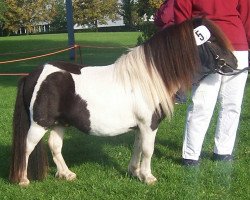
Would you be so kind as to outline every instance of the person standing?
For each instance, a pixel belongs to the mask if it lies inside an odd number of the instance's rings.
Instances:
[[[182,154],[183,165],[194,166],[199,164],[199,159],[204,138],[214,111],[217,100],[220,104],[215,135],[215,143],[213,156],[215,160],[220,160],[231,161],[233,158],[233,152],[241,110],[241,106],[248,73],[249,72],[245,71],[239,75],[229,76],[224,76],[217,74],[211,74],[201,81],[199,85],[192,88],[192,102],[188,107]],[[233,52],[238,61],[238,69],[248,67],[248,52],[250,41],[250,1],[248,0],[189,0],[175,0],[174,9],[174,15],[175,23],[180,23],[188,19],[196,17],[205,17],[211,20],[217,24],[225,34],[231,42],[234,49]]]

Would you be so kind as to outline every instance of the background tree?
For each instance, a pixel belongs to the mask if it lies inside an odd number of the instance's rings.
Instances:
[[[138,13],[140,17],[144,16],[145,13],[147,16],[151,16],[154,15],[155,12],[158,7],[159,9],[160,5],[165,1],[163,0],[138,0]]]
[[[6,19],[5,18],[5,14],[7,10],[7,6],[3,0],[0,0],[0,36],[3,36],[3,30]]]
[[[66,12],[66,8],[65,1],[63,0],[56,0],[55,9],[55,14],[52,20],[51,19],[50,27],[50,31],[55,32],[63,32],[67,31],[67,25]]]
[[[41,22],[50,22],[53,17],[55,13],[54,9],[55,7],[56,0],[4,0],[5,4],[8,5],[8,10],[5,14],[6,21],[5,26],[5,28],[7,28],[12,31],[16,31],[20,28],[26,28],[28,32],[33,32],[33,30],[34,26]]]
[[[151,8],[152,7],[154,10],[160,7],[160,5],[166,0],[149,0],[149,4]]]
[[[119,9],[119,5],[117,0],[74,0],[73,2],[74,16],[74,22],[78,24],[79,25],[88,25],[97,28],[98,23],[99,24],[107,24],[107,21],[110,20],[114,21],[118,19],[119,19],[118,14]]]
[[[121,6],[121,10],[120,14],[123,18],[123,19],[125,26],[129,27],[129,28],[137,26],[139,21],[139,16],[137,12],[138,8],[138,4],[137,1],[133,0],[122,0]]]
[[[140,44],[149,39],[157,30],[153,22],[149,21],[150,17],[154,15],[156,11],[164,1],[165,0],[138,0],[138,14],[142,19],[139,26],[142,33],[138,38],[138,42],[136,43]],[[146,21],[144,21],[144,15],[146,15]]]

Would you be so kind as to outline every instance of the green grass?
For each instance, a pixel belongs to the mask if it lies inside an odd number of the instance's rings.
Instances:
[[[177,105],[173,119],[169,122],[165,120],[161,125],[156,139],[154,155],[152,161],[153,174],[159,179],[155,186],[148,186],[131,177],[127,173],[127,167],[131,154],[134,136],[132,133],[110,138],[88,136],[73,128],[69,128],[65,137],[63,151],[64,157],[70,169],[76,173],[78,177],[76,181],[70,182],[54,179],[56,169],[49,153],[50,165],[50,170],[47,178],[42,182],[33,181],[28,188],[21,188],[17,185],[10,184],[8,179],[12,125],[11,124],[18,77],[0,77],[0,199],[102,199],[185,199],[189,200],[204,199],[233,199],[250,199],[250,174],[249,167],[250,149],[249,144],[250,138],[249,134],[250,128],[250,80],[248,79],[242,108],[242,112],[235,151],[235,161],[231,163],[212,162],[213,139],[215,127],[215,119],[213,119],[204,144],[200,168],[186,168],[180,164],[182,141],[186,110],[187,105]],[[126,51],[126,47],[135,46],[138,33],[77,33],[76,42],[84,46],[91,45],[102,47],[116,47],[114,48],[82,48],[84,64],[89,65],[103,65],[110,64]],[[19,52],[49,48],[65,47],[67,43],[67,34],[58,34],[56,35],[41,35],[0,38],[0,53],[11,52]],[[5,65],[0,65],[0,72],[20,72],[31,71],[35,66],[50,60],[67,60],[68,53],[36,60]],[[0,61],[37,55],[33,53],[8,56],[0,56]]]
[[[81,50],[83,55],[82,58],[85,65],[105,65],[113,63],[117,58],[129,48],[135,46],[138,37],[138,33],[134,32],[130,33],[100,33],[79,33],[75,34],[76,43],[82,46]],[[55,48],[59,49],[63,49],[67,47],[67,34],[54,34],[50,35],[32,35],[0,38],[0,61],[10,60],[29,57],[43,54],[53,52],[53,50],[45,50]],[[53,56],[41,58],[29,61],[0,65],[0,72],[13,72],[11,71],[20,72],[28,72],[32,70],[36,66],[48,61],[55,60],[68,60],[69,54],[68,52],[64,52]],[[8,53],[19,53],[21,54],[7,55],[2,55]],[[98,48],[89,48],[89,46],[94,46]],[[30,52],[25,54],[19,52]],[[79,56],[79,52],[77,52],[77,56]],[[79,57],[77,61],[80,61]]]

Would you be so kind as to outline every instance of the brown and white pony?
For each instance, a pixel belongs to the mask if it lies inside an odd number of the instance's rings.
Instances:
[[[66,125],[71,125],[88,134],[100,136],[115,136],[136,129],[140,130],[136,132],[133,154],[128,169],[131,174],[147,184],[153,184],[156,180],[151,171],[151,158],[153,153],[155,138],[158,126],[162,119],[166,116],[170,118],[173,112],[173,97],[180,88],[188,88],[192,85],[193,81],[199,74],[203,75],[205,71],[213,70],[218,65],[215,56],[225,57],[236,65],[235,58],[231,52],[231,48],[224,36],[211,22],[205,19],[193,19],[178,25],[172,26],[157,33],[145,43],[132,49],[126,54],[122,56],[113,64],[106,66],[99,66],[85,67],[74,64],[62,62],[50,62],[38,68],[28,76],[21,79],[19,83],[14,114],[13,127],[13,133],[12,160],[10,172],[10,180],[23,186],[30,184],[29,178],[34,175],[36,179],[42,179],[46,174],[48,168],[46,158],[41,139],[48,131],[50,135],[48,141],[57,169],[56,177],[72,180],[76,178],[76,174],[69,170],[61,153],[63,142],[64,129]],[[36,158],[34,164],[32,157]],[[203,33],[204,28],[207,33]]]

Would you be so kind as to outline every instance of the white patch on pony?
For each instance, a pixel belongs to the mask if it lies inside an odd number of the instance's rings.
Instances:
[[[41,126],[37,124],[37,123],[32,120],[31,119],[31,123],[28,133],[27,138],[27,142],[26,146],[27,144],[26,151],[28,152],[25,152],[29,155],[33,150],[37,144],[41,139],[47,131],[46,129]]]
[[[200,26],[199,26],[193,30],[194,35],[197,46],[201,45],[208,41],[211,36],[211,34],[207,27],[203,25],[202,25]]]
[[[45,63],[44,68],[38,79],[33,92],[30,104],[30,118],[33,119],[33,106],[37,96],[37,94],[43,81],[47,78],[47,76],[53,73],[58,71],[62,71],[62,70],[50,64],[46,64]]]
[[[71,74],[73,78],[75,85],[75,91],[83,100],[87,102],[87,108],[90,114],[90,123],[91,128],[90,132],[94,135],[105,136],[113,136],[118,135],[122,133],[128,132],[131,128],[136,126],[137,122],[135,118],[133,104],[134,100],[131,94],[131,89],[125,90],[123,85],[117,81],[115,74],[115,65],[110,65],[106,66],[100,66],[84,67],[81,71],[80,75],[75,74]]]

